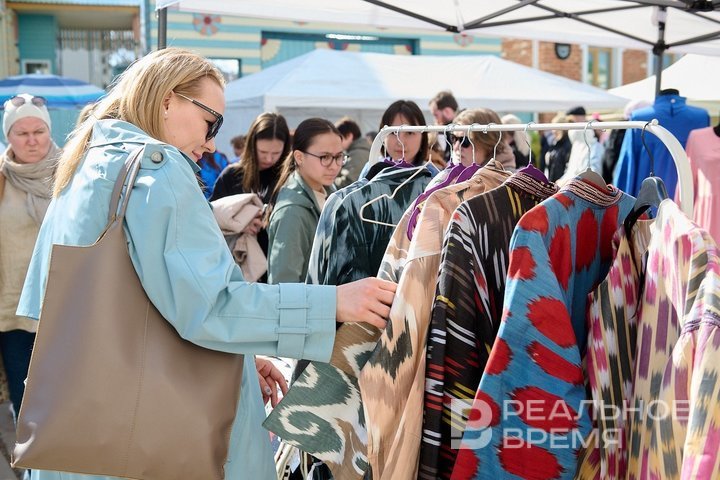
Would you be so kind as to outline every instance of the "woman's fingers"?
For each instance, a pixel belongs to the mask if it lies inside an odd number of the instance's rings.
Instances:
[[[391,282],[375,278],[368,278],[337,287],[337,319],[341,322],[364,322],[384,329],[397,286]]]

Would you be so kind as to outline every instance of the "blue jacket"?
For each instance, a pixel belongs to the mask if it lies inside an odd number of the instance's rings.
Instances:
[[[270,285],[246,283],[233,259],[195,177],[197,165],[175,148],[151,138],[132,124],[115,120],[102,120],[94,127],[90,148],[68,187],[52,201],[40,231],[17,313],[37,319],[40,315],[51,245],[88,245],[94,243],[106,224],[111,192],[121,166],[131,151],[146,143],[140,171],[126,214],[125,227],[132,262],[151,301],[182,337],[204,347],[234,353],[273,355],[328,361],[334,340],[336,299],[335,287],[298,284]],[[261,427],[265,414],[253,359],[247,356],[237,417],[233,427],[226,473],[227,480],[276,478],[268,432]],[[33,479],[43,480],[99,478],[53,472],[33,472]],[[158,164],[151,160],[151,154],[160,152],[162,159]]]
[[[707,110],[686,105],[686,98],[678,95],[661,95],[656,98],[653,106],[634,111],[629,120],[638,121],[649,121],[656,118],[661,125],[673,134],[684,148],[691,130],[708,126],[710,121]],[[650,175],[650,159],[642,144],[641,137],[641,130],[637,129],[627,130],[622,144],[618,161],[613,178],[614,185],[625,192],[637,197],[642,181]],[[677,180],[677,171],[671,155],[663,143],[655,136],[646,132],[645,141],[654,159],[654,174],[664,180],[670,199],[674,197]]]

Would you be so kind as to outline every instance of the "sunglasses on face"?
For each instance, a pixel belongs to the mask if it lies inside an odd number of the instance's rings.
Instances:
[[[32,104],[38,107],[47,106],[47,101],[44,97],[38,96],[34,96],[29,100],[31,104]],[[22,96],[14,96],[9,100],[12,105],[16,107],[19,107],[25,104],[28,100]]]
[[[468,136],[460,135],[448,134],[447,138],[450,144],[453,145],[457,142],[460,142],[460,148],[467,148],[471,146],[471,141]]]
[[[173,92],[179,96],[191,102],[214,116],[215,116],[216,120],[212,123],[208,122],[208,131],[206,137],[206,141],[208,141],[215,137],[223,123],[223,116],[214,110],[200,102],[177,92]]]

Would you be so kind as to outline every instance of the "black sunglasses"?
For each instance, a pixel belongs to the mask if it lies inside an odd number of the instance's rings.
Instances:
[[[206,111],[212,114],[217,119],[213,123],[208,126],[208,131],[206,137],[206,141],[208,141],[215,137],[223,123],[223,116],[214,110],[200,102],[196,100],[177,92],[173,92],[179,96],[191,102]]]
[[[30,99],[30,103],[38,107],[47,106],[47,101],[44,97],[38,96],[34,96]],[[14,107],[19,107],[23,105],[27,102],[26,98],[22,96],[14,96],[9,100]]]
[[[461,148],[467,148],[471,146],[471,141],[469,137],[464,135],[455,135],[450,132],[447,136],[449,144],[454,145],[457,141],[461,142],[460,145]]]

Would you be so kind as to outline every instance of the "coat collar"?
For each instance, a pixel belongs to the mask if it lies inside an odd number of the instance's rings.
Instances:
[[[113,144],[154,144],[163,145],[164,143],[152,137],[135,125],[125,121],[114,119],[107,119],[97,121],[94,126],[89,144],[89,148]],[[174,146],[165,144],[167,147],[176,151],[187,161],[195,173],[200,172],[200,167],[191,159]]]

